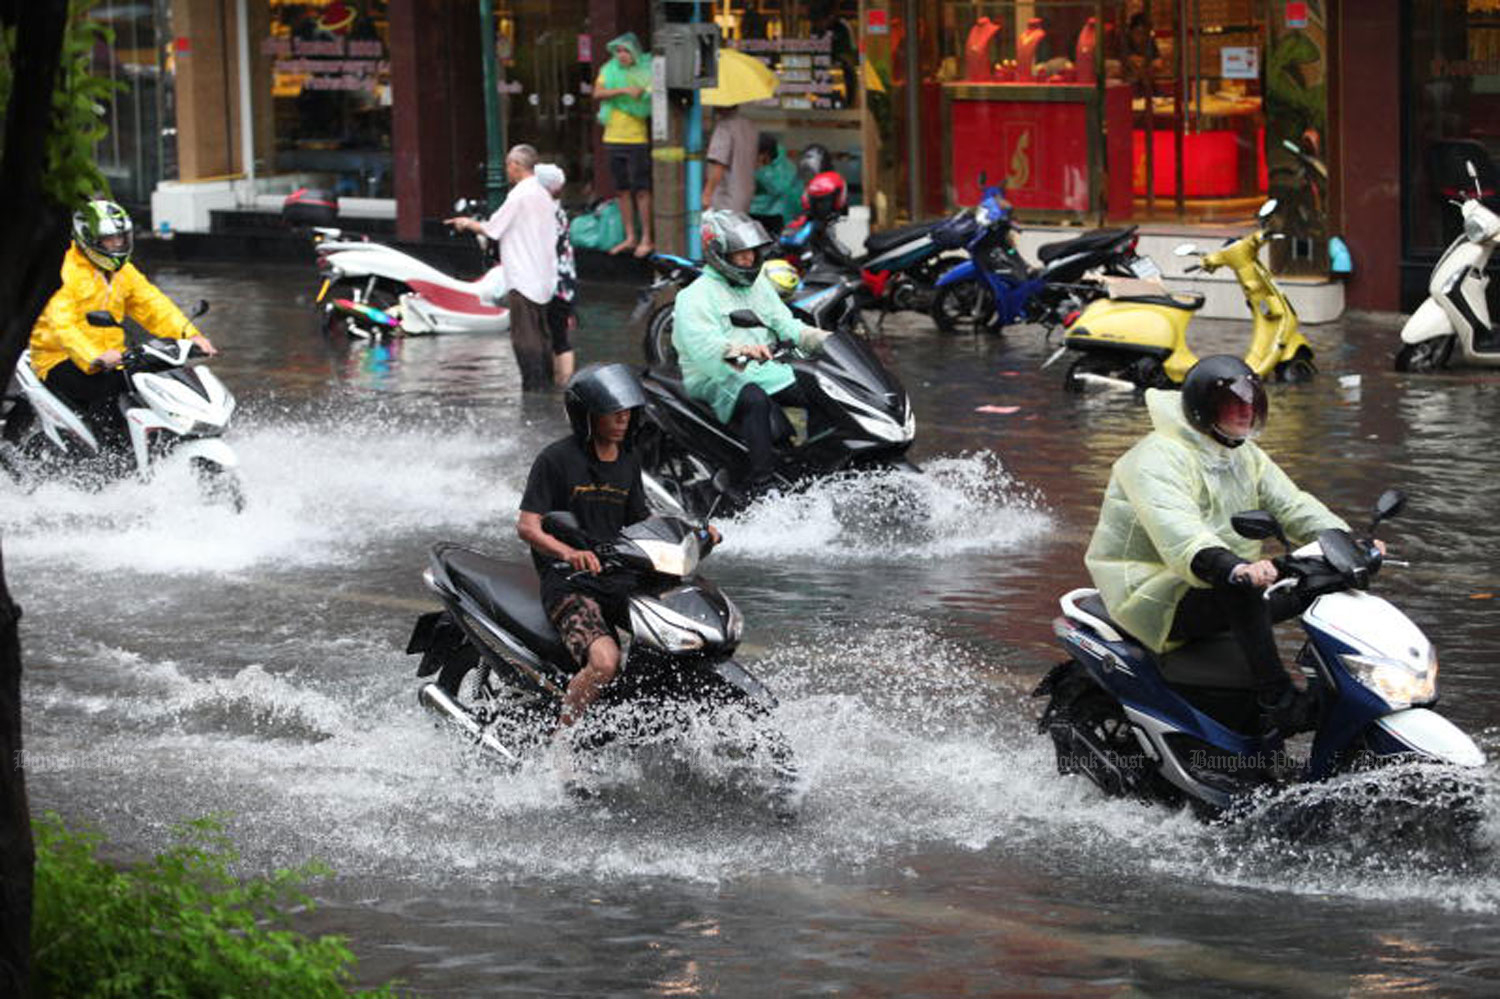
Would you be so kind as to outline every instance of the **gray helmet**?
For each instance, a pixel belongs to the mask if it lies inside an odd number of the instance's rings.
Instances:
[[[766,251],[773,241],[761,224],[744,213],[730,210],[717,209],[703,212],[701,233],[704,255],[707,263],[733,285],[748,286],[758,277]],[[742,250],[756,250],[755,260],[747,266],[741,267],[731,263],[730,255]]]
[[[564,406],[575,438],[581,443],[587,442],[592,434],[592,417],[645,406],[647,400],[644,390],[634,372],[624,363],[596,364],[588,365],[576,373],[569,381],[564,392]],[[626,440],[633,438],[637,421],[633,419]]]

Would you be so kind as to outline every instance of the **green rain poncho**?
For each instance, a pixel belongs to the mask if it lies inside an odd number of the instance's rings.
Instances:
[[[1132,635],[1157,652],[1165,649],[1177,605],[1190,588],[1208,586],[1189,569],[1194,555],[1205,548],[1226,547],[1249,562],[1260,558],[1260,542],[1241,537],[1231,527],[1232,514],[1259,508],[1275,515],[1295,545],[1307,542],[1321,529],[1348,526],[1314,497],[1300,489],[1253,441],[1228,449],[1192,427],[1183,414],[1179,391],[1147,390],[1146,402],[1155,429],[1114,463],[1097,526],[1085,555],[1086,566],[1111,616]]]
[[[754,382],[772,395],[794,383],[793,369],[776,361],[752,361],[739,370],[726,360],[726,353],[731,347],[762,343],[773,346],[780,340],[804,346],[803,326],[792,314],[763,273],[748,287],[734,286],[710,267],[695,281],[675,297],[672,340],[682,368],[685,387],[690,395],[711,405],[719,421],[728,423],[741,389]],[[733,327],[729,314],[740,309],[753,310],[766,324],[765,328],[747,329]]]
[[[769,163],[756,169],[754,177],[755,189],[749,208],[749,215],[779,216],[785,221],[790,221],[800,213],[802,185],[797,175],[797,168],[787,156],[784,147],[778,145],[775,158]]]
[[[645,92],[640,98],[624,95],[608,98],[600,103],[597,119],[601,125],[608,125],[612,112],[618,110],[637,118],[649,118],[651,111],[651,98],[652,78],[651,57],[643,53],[638,39],[631,31],[608,42],[606,49],[613,54],[604,65],[600,74],[604,88],[612,90],[640,86]],[[620,47],[628,48],[634,57],[634,64],[627,68],[613,57],[614,50]]]

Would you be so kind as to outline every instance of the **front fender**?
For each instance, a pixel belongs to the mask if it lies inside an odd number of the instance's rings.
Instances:
[[[711,670],[724,684],[738,693],[747,701],[766,710],[774,709],[777,705],[777,700],[770,690],[747,670],[733,659],[726,659],[713,664]]]
[[[1412,708],[1392,713],[1376,720],[1374,724],[1377,734],[1392,754],[1417,753],[1441,763],[1464,767],[1479,767],[1487,761],[1485,755],[1471,739],[1442,715],[1425,708]]]
[[[949,268],[940,275],[936,283],[936,288],[943,288],[954,284],[977,279],[978,275],[978,270],[973,260],[969,259]]]
[[[201,459],[225,468],[233,468],[239,466],[239,460],[233,449],[220,438],[194,438],[182,442],[176,449],[176,453],[186,459]]]
[[[1456,331],[1447,313],[1434,298],[1428,297],[1409,318],[1400,330],[1400,337],[1403,343],[1414,344],[1444,336],[1454,335]]]

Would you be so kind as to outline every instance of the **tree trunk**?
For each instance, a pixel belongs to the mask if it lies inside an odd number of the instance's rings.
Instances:
[[[17,360],[42,309],[60,283],[60,266],[67,240],[67,213],[48,199],[42,184],[52,120],[51,110],[68,14],[67,0],[0,0],[0,23],[16,30],[12,56],[13,86],[6,112],[3,157],[0,161],[0,313],[0,385],[8,384]],[[21,689],[22,667],[17,623],[20,614],[5,585],[3,557],[0,553],[0,996],[25,997],[30,991],[30,942],[34,857],[22,754]]]

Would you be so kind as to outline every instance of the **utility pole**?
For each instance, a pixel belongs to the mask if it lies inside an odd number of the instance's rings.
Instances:
[[[487,209],[492,212],[498,207],[506,192],[506,176],[504,171],[505,143],[504,124],[501,112],[499,89],[499,68],[496,50],[494,0],[479,0],[481,40],[483,60],[484,97],[487,156],[485,186]]]

